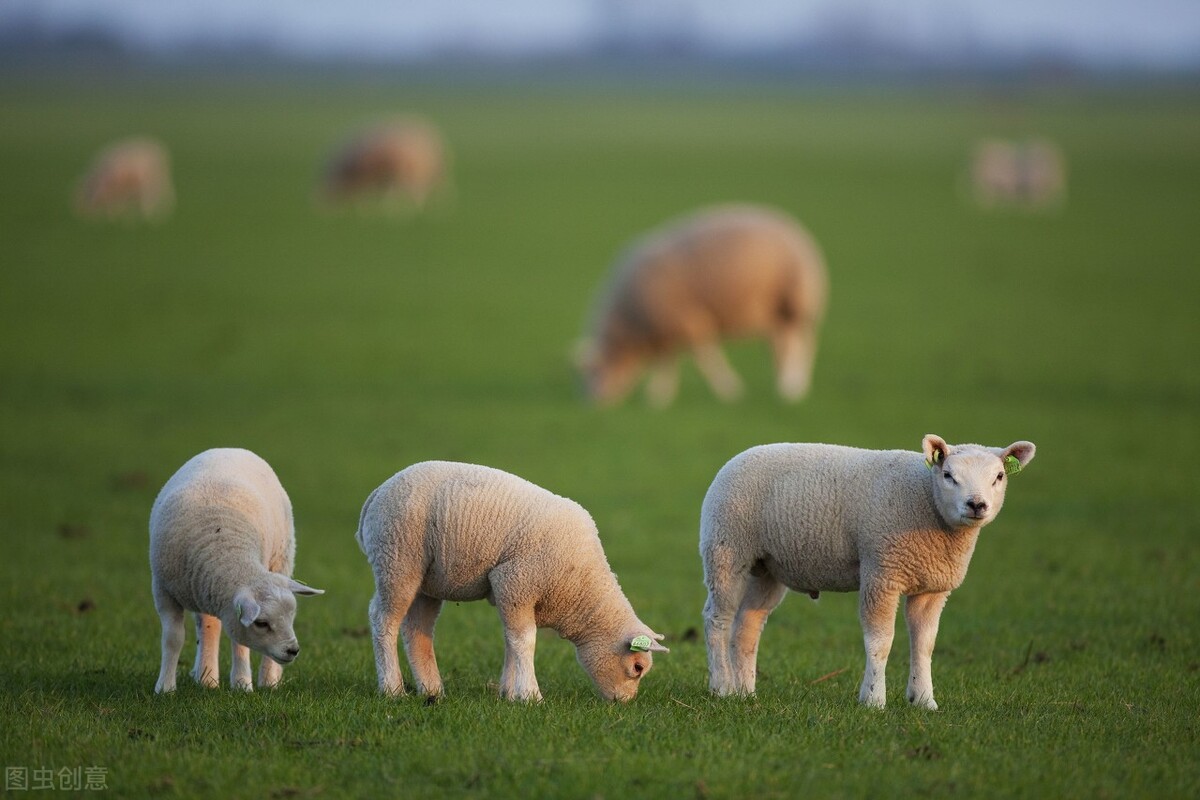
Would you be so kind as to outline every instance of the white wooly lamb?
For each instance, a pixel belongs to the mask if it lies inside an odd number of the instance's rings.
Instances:
[[[401,634],[418,692],[434,697],[444,693],[433,647],[434,626],[443,602],[486,599],[496,607],[504,628],[505,654],[499,689],[501,696],[515,700],[541,700],[534,669],[536,629],[549,626],[575,645],[578,660],[603,698],[628,702],[637,694],[640,679],[652,668],[652,651],[668,652],[658,641],[663,638],[639,620],[609,567],[593,519],[580,505],[504,471],[477,465],[432,461],[411,465],[383,483],[365,500],[356,537],[374,571],[376,591],[369,608],[380,691],[387,694],[405,693],[397,655],[397,634]]]
[[[1057,207],[1064,201],[1066,189],[1066,167],[1061,151],[1050,141],[1035,138],[1024,141],[986,139],[977,143],[972,158],[970,174],[973,195],[978,205],[988,208],[1003,206],[1043,209]]]
[[[406,200],[417,210],[423,209],[434,192],[443,187],[448,188],[448,153],[440,133],[432,123],[416,117],[403,117],[356,133],[336,150],[327,164],[319,194],[325,201],[335,204],[366,200],[402,208],[396,201]]]
[[[282,665],[295,660],[300,650],[293,628],[296,605],[294,596],[324,593],[292,579],[295,545],[291,502],[269,464],[247,449],[221,449],[206,450],[186,462],[166,483],[153,504],[150,520],[150,560],[154,601],[162,623],[162,661],[155,692],[170,692],[176,688],[176,668],[184,640],[184,611],[195,611],[198,648],[192,675],[202,685],[213,688],[218,682],[219,639],[222,625],[231,639],[233,654],[230,681],[235,688],[252,689],[249,648],[264,654],[258,678],[259,686],[275,686],[282,677]]]
[[[877,708],[885,705],[885,665],[891,646],[899,596],[906,596],[905,613],[912,645],[908,699],[919,706],[936,710],[931,675],[931,658],[940,615],[949,593],[962,583],[981,528],[995,518],[1003,504],[1008,478],[1032,460],[1036,446],[1023,440],[1000,449],[971,444],[952,446],[933,434],[923,437],[923,454],[907,451],[877,451],[822,444],[772,444],[752,448],[734,457],[718,472],[702,505],[700,547],[708,596],[704,610],[711,690],[720,696],[755,692],[757,649],[767,617],[790,589],[817,597],[820,591],[859,591],[867,664],[859,695],[860,702]]]
[[[75,193],[75,208],[80,215],[92,217],[138,217],[150,220],[159,219],[169,214],[174,205],[174,191],[171,179],[169,160],[166,148],[154,139],[140,137],[118,141],[100,152],[78,184]]]
[[[647,365],[652,369],[646,392],[652,405],[666,406],[674,399],[678,384],[678,355],[689,351],[717,397],[728,401],[741,394],[741,382],[720,349],[720,338],[758,336],[769,338],[774,352],[778,391],[785,399],[796,400],[807,394],[828,290],[824,260],[812,238],[796,221],[775,210],[744,205],[714,207],[674,221],[640,239],[623,255],[595,308],[590,333],[577,356],[589,396],[599,403],[617,402],[630,391]]]

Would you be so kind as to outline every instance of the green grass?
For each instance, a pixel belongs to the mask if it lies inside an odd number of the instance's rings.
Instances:
[[[119,796],[272,796],[853,797],[860,796],[1193,797],[1200,793],[1197,710],[1200,705],[1200,506],[1196,503],[1200,364],[1196,211],[1200,206],[1200,96],[1146,91],[976,96],[966,92],[787,91],[777,86],[695,90],[328,83],[166,81],[64,85],[11,81],[0,86],[0,668],[0,761],[20,768],[106,766],[108,788]],[[918,712],[903,701],[908,645],[901,624],[889,666],[889,709],[870,712],[854,702],[863,659],[853,594],[787,599],[764,635],[758,698],[720,701],[707,696],[696,523],[704,490],[725,459],[755,443],[802,440],[916,449],[927,431],[958,441],[1036,441],[1039,456],[1014,483],[1002,518],[984,532],[968,577],[945,611],[933,668],[941,712]],[[439,706],[377,697],[365,614],[372,578],[352,536],[365,495],[399,468],[430,457],[474,461],[506,469],[580,501],[596,518],[611,562],[636,609],[671,645],[628,707],[599,702],[567,643],[545,631],[537,655],[544,704],[508,705],[494,696],[502,654],[499,622],[487,604],[448,605],[439,625],[439,657],[449,696]],[[566,359],[594,289],[620,245],[645,227],[702,204],[729,200],[773,203],[801,217],[820,240],[829,260],[833,295],[811,398],[791,407],[773,397],[766,346],[751,341],[728,348],[751,391],[737,406],[718,405],[690,367],[675,407],[655,413],[638,400],[604,413],[582,405]],[[199,691],[183,674],[175,697],[155,697],[159,628],[148,591],[147,516],[157,488],[193,453],[229,444],[252,448],[274,465],[296,506],[299,578],[329,592],[302,602],[296,626],[305,651],[276,692]],[[352,124],[409,109],[437,119],[456,152],[454,204],[406,221],[316,214],[308,202],[320,155]],[[157,227],[81,223],[68,213],[69,186],[100,143],[132,131],[161,135],[173,151],[180,202],[174,218]],[[1055,138],[1070,158],[1070,199],[1060,214],[982,213],[963,203],[955,184],[976,136],[1033,133]]]

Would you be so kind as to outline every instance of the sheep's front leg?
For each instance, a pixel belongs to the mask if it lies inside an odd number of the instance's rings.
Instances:
[[[777,389],[781,397],[789,401],[797,401],[807,394],[810,384],[815,348],[815,336],[812,331],[801,328],[788,328],[775,333],[772,342],[775,354],[777,381]]]
[[[444,602],[424,594],[418,594],[404,618],[401,627],[404,646],[418,692],[433,697],[442,696],[444,689],[437,664],[434,648],[434,629],[437,618]]]
[[[206,688],[216,688],[219,684],[219,645],[222,626],[218,618],[197,612],[195,618],[197,641],[197,650],[193,668],[191,673],[196,682]]]
[[[279,684],[282,678],[283,666],[264,654],[261,659],[258,675],[257,683],[260,688],[274,688]]]
[[[948,598],[949,592],[910,595],[906,598],[905,611],[910,641],[910,675],[907,692],[907,699],[916,706],[936,711],[938,707],[934,699],[931,668],[931,660],[939,625],[940,615]]]
[[[673,358],[666,358],[656,362],[651,368],[650,375],[646,385],[646,395],[649,405],[654,408],[665,408],[671,404],[677,395],[679,379],[678,360]]]
[[[730,364],[716,341],[711,341],[695,345],[693,349],[696,365],[709,384],[713,392],[720,400],[728,402],[738,399],[742,393],[742,382]]]
[[[232,688],[251,692],[253,688],[252,677],[252,669],[250,661],[250,651],[248,647],[237,642],[230,636],[232,648],[232,661],[230,675],[230,684]]]
[[[859,696],[860,703],[872,707],[883,708],[886,704],[886,685],[885,670],[894,635],[895,620],[900,594],[884,587],[864,584],[860,592],[860,618],[864,634],[866,665]]]
[[[504,627],[505,655],[500,682],[500,696],[510,700],[539,701],[543,698],[538,686],[534,669],[534,656],[536,644],[536,625],[532,609],[512,606],[504,606],[498,600],[497,607]]]
[[[155,594],[155,605],[160,617],[162,629],[161,640],[161,656],[160,671],[155,688],[156,693],[173,692],[176,688],[176,670],[185,639],[184,609],[168,596]]]

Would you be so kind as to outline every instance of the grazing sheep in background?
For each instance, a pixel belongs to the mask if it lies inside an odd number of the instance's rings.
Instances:
[[[161,219],[173,210],[175,198],[170,173],[169,158],[165,147],[155,140],[148,138],[131,138],[113,144],[102,151],[94,160],[75,190],[74,203],[77,212],[85,217]]]
[[[440,134],[430,122],[416,118],[401,118],[363,131],[353,136],[334,153],[324,173],[320,194],[325,201],[335,204],[366,201],[402,207],[397,201],[406,201],[418,210],[423,209],[434,192],[445,185],[447,180],[447,152]]]
[[[952,446],[931,433],[922,440],[923,455],[907,451],[877,451],[822,444],[773,444],[752,448],[734,457],[718,472],[702,503],[700,547],[708,596],[704,611],[711,689],[717,695],[752,694],[755,690],[757,650],[766,619],[790,588],[817,598],[819,591],[859,591],[867,664],[859,695],[860,702],[877,708],[885,705],[885,666],[891,647],[899,597],[906,596],[905,612],[912,647],[907,698],[918,706],[935,710],[930,663],[940,615],[949,593],[962,583],[981,528],[996,517],[1003,503],[1008,479],[1032,460],[1036,446],[1021,440],[1001,449],[969,444]]]
[[[726,337],[757,336],[767,337],[773,346],[779,394],[790,401],[803,397],[808,389],[828,290],[824,261],[814,241],[798,223],[778,211],[750,206],[727,206],[708,209],[672,222],[636,241],[620,260],[595,309],[589,337],[578,356],[589,397],[602,404],[622,400],[648,365],[652,372],[647,388],[649,402],[660,407],[671,404],[678,387],[678,359],[681,351],[689,351],[714,392],[721,400],[732,400],[741,393],[741,382],[721,351],[719,340]]]
[[[639,620],[609,567],[593,520],[580,505],[501,470],[475,465],[434,461],[414,464],[386,481],[370,495],[363,506],[356,538],[374,571],[376,591],[369,608],[380,691],[387,694],[405,693],[397,655],[397,635],[401,633],[418,692],[435,698],[444,692],[433,648],[434,626],[443,602],[486,599],[496,607],[504,628],[505,652],[499,695],[516,701],[542,699],[533,668],[537,627],[551,627],[575,645],[578,660],[604,699],[627,701],[636,696],[641,678],[652,668],[651,652],[668,650],[657,642],[663,638]]]
[[[1032,139],[1022,142],[988,139],[977,143],[971,165],[971,182],[975,201],[982,207],[1013,206],[1034,209],[1044,209],[1061,205],[1065,197],[1066,187],[1066,175],[1065,162],[1059,149],[1049,141],[1042,139]]]
[[[242,449],[208,449],[189,460],[167,482],[153,504],[150,520],[150,559],[154,602],[162,622],[162,661],[155,692],[170,692],[176,688],[176,668],[184,640],[184,611],[195,612],[198,648],[192,675],[202,686],[215,687],[218,682],[219,637],[223,625],[233,645],[231,686],[249,691],[252,687],[249,648],[264,654],[257,679],[260,687],[273,687],[281,680],[282,666],[295,660],[300,649],[292,627],[297,606],[294,595],[314,595],[323,593],[291,579],[295,546],[291,502],[270,466],[257,455]]]

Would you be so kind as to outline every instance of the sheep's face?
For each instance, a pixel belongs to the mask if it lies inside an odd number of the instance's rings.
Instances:
[[[243,588],[235,596],[228,619],[221,620],[232,638],[239,643],[267,656],[281,664],[291,663],[298,656],[299,644],[293,628],[296,609],[296,594],[310,595],[322,593],[287,577],[272,573],[272,582],[253,588]]]
[[[622,702],[628,702],[636,697],[641,679],[652,669],[653,659],[650,651],[635,651],[630,649],[630,643],[635,637],[625,637],[617,646],[601,644],[580,647],[577,652],[580,663],[592,679],[599,694],[606,699]],[[656,640],[662,637],[656,634],[654,640],[644,635],[643,640],[650,642],[649,648],[661,652],[669,652]]]
[[[923,442],[926,460],[930,467],[934,503],[942,519],[953,528],[981,527],[994,519],[1003,505],[1010,472],[1014,474],[1033,458],[1034,444],[1027,442],[1017,442],[1007,448],[988,448],[977,445],[950,446],[938,436],[928,435]]]
[[[623,399],[633,387],[643,368],[643,361],[639,356],[633,353],[604,348],[589,343],[581,348],[577,362],[588,398],[599,405],[611,405]]]

